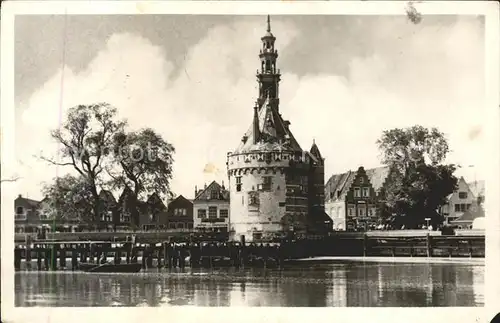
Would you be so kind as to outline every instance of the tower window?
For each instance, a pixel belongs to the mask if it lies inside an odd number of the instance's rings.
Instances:
[[[236,191],[239,192],[241,191],[242,185],[241,181],[241,177],[236,177]]]
[[[268,176],[264,177],[263,178],[262,189],[263,191],[267,191],[271,190],[272,182],[272,177]]]

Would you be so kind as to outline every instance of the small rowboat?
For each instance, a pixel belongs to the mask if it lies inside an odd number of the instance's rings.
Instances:
[[[137,263],[125,264],[117,264],[107,263],[103,264],[87,263],[79,263],[78,266],[79,269],[86,272],[103,273],[137,273],[142,269],[142,265]]]

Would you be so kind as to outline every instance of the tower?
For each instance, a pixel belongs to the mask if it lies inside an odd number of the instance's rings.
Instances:
[[[311,164],[311,154],[302,150],[289,129],[290,122],[284,120],[279,112],[279,93],[280,71],[276,68],[278,53],[275,47],[276,38],[271,32],[270,18],[268,15],[266,32],[261,39],[262,44],[259,55],[260,68],[257,72],[259,90],[256,102],[253,108],[253,118],[250,126],[236,149],[227,154],[227,163],[230,197],[230,230],[234,239],[239,239],[243,234],[248,242],[262,238],[280,236],[290,230],[300,231],[305,229],[310,206],[308,193]]]
[[[259,57],[260,61],[260,68],[257,72],[257,80],[259,84],[259,91],[258,100],[259,106],[263,104],[265,100],[269,97],[270,102],[278,111],[279,101],[279,93],[280,71],[277,67],[278,52],[275,48],[275,43],[276,39],[271,30],[270,17],[268,14],[267,19],[267,29],[265,34],[261,38],[262,45],[260,51]]]

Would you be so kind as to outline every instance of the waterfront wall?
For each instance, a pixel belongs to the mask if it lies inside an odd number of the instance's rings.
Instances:
[[[290,240],[285,240],[278,243],[246,243],[244,239],[238,243],[216,242],[188,242],[180,245],[169,241],[158,241],[154,243],[137,240],[121,243],[101,241],[88,242],[78,241],[57,242],[41,241],[17,245],[14,251],[15,268],[19,271],[23,259],[30,264],[36,259],[36,266],[38,270],[64,267],[69,256],[72,264],[71,268],[76,269],[77,262],[90,258],[92,263],[103,254],[111,253],[120,259],[124,253],[128,262],[141,256],[144,268],[152,268],[152,260],[157,258],[157,263],[161,264],[162,256],[166,267],[177,266],[171,264],[183,264],[186,258],[196,259],[196,266],[203,264],[210,267],[218,266],[282,266],[286,260],[327,256],[364,257],[450,257],[485,258],[485,236],[435,236],[427,235],[423,237],[372,237],[364,233],[361,237],[357,236],[336,235],[314,239]]]

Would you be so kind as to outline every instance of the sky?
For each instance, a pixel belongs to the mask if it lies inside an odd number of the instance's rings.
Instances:
[[[78,104],[108,102],[118,109],[120,118],[126,118],[131,129],[152,127],[176,147],[172,191],[192,199],[195,185],[199,188],[215,180],[227,182],[226,153],[235,149],[251,123],[254,103],[258,93],[255,74],[259,65],[258,54],[266,27],[266,16],[133,15],[15,16],[15,82],[16,152],[19,193],[34,199],[42,198],[42,184],[69,172],[72,168],[54,167],[36,157],[41,155],[52,157],[57,155],[57,145],[50,140],[49,131],[58,127],[67,110]],[[463,165],[455,174],[469,181],[485,178],[483,121],[484,111],[484,19],[476,16],[424,16],[420,23],[414,24],[404,16],[331,16],[271,16],[271,23],[279,54],[278,63],[282,76],[280,87],[280,111],[291,123],[291,130],[303,149],[309,149],[314,139],[325,159],[325,181],[333,174],[364,167],[368,168],[380,166],[380,154],[375,143],[384,130],[417,125],[436,127],[447,135],[451,150],[447,162]]]

